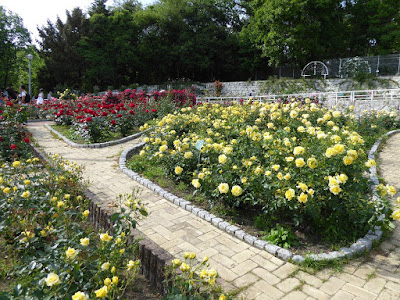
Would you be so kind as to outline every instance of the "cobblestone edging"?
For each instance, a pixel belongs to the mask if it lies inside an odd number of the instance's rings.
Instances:
[[[150,128],[144,131],[113,141],[105,142],[101,143],[83,144],[79,144],[72,141],[47,124],[45,124],[45,127],[55,134],[65,142],[72,147],[77,148],[102,148],[111,146],[124,143],[130,141],[139,137],[148,131],[149,131],[153,128]]]
[[[138,258],[141,262],[140,273],[148,279],[151,285],[157,289],[161,294],[166,294],[166,287],[164,283],[165,275],[165,267],[171,264],[173,258],[171,254],[149,239],[144,237],[143,233],[136,229],[132,229],[131,235],[128,239],[128,243],[134,243],[135,240],[140,239],[139,244],[138,242],[139,248]],[[102,202],[91,192],[87,189],[84,190],[85,196],[90,200],[89,211],[89,215],[88,219],[98,232],[102,230],[112,233],[114,224],[111,220],[111,214],[98,205]],[[48,162],[47,155],[39,150],[32,144],[31,145],[34,155],[44,162]]]
[[[255,236],[248,234],[240,228],[227,222],[203,209],[197,207],[188,201],[170,193],[146,178],[142,177],[137,173],[127,168],[126,162],[146,144],[140,143],[122,153],[119,160],[119,166],[123,173],[127,174],[131,178],[173,203],[181,207],[199,217],[207,221],[213,225],[257,248],[265,251],[285,261],[289,261],[300,264],[309,259],[316,261],[342,259],[346,257],[350,258],[357,255],[360,255],[372,249],[374,243],[378,242],[382,237],[383,233],[380,226],[375,227],[374,230],[369,230],[367,234],[348,247],[343,247],[336,251],[332,251],[327,253],[309,254],[304,256],[295,254],[288,250],[259,239]],[[373,192],[373,200],[378,204],[379,197],[374,190],[375,186],[380,183],[377,177],[377,171],[375,166],[370,168],[370,178],[373,183],[370,187]],[[382,136],[376,142],[369,151],[368,158],[373,160],[382,140]],[[385,134],[388,136],[400,132],[400,130],[395,130]]]

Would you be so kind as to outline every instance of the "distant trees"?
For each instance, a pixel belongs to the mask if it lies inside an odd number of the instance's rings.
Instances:
[[[113,6],[107,8],[104,0],[95,0],[86,14],[77,8],[67,14],[67,20],[63,23],[59,18],[55,24],[49,23],[40,30],[40,54],[46,63],[40,73],[40,82],[49,88],[59,84],[79,89],[91,90],[95,87],[103,88],[134,84],[153,84],[178,79],[188,79],[198,81],[259,79],[272,73],[270,67],[287,64],[301,66],[309,61],[348,56],[397,53],[400,46],[400,0],[256,0],[161,0],[145,8],[136,0],[115,0]]]

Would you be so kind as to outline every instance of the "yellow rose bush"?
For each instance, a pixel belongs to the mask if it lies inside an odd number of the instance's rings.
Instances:
[[[16,253],[16,262],[12,272],[19,275],[6,274],[14,281],[15,287],[12,293],[0,294],[4,299],[23,299],[27,298],[44,299],[85,299],[100,298],[115,299],[121,296],[128,285],[132,284],[141,264],[135,258],[135,244],[127,244],[131,228],[135,227],[137,218],[148,213],[136,194],[120,196],[119,200],[125,201],[121,211],[112,215],[114,225],[112,231],[96,233],[89,223],[88,200],[83,196],[81,185],[82,175],[80,167],[54,154],[49,167],[43,167],[37,158],[7,162],[0,162],[0,211],[9,213],[0,213],[0,239],[13,246]],[[111,279],[109,284],[105,285],[107,278]]]
[[[270,221],[284,220],[300,227],[311,227],[313,232],[331,241],[346,240],[351,241],[361,236],[378,220],[374,204],[369,199],[368,177],[364,175],[368,168],[367,152],[378,136],[390,129],[398,126],[398,115],[391,112],[369,112],[357,118],[349,111],[344,113],[324,108],[314,103],[294,102],[288,103],[266,103],[250,102],[246,104],[226,106],[205,104],[190,110],[185,108],[159,120],[156,129],[145,138],[147,142],[141,153],[143,159],[160,164],[168,177],[194,187],[197,193],[203,194],[211,203],[241,210],[251,207],[258,210],[262,217]],[[378,125],[372,128],[370,123]],[[161,145],[166,146],[162,152]]]
[[[184,260],[177,259],[173,259],[170,266],[166,270],[166,285],[168,288],[168,299],[233,299],[230,295],[221,292],[221,287],[216,282],[218,275],[214,269],[210,268],[209,257],[206,256],[200,260],[196,258],[196,253],[192,252],[184,252]]]

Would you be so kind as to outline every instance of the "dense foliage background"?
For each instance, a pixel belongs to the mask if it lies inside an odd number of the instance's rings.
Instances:
[[[224,81],[266,78],[274,72],[273,67],[284,65],[301,67],[309,61],[351,56],[357,56],[398,53],[400,39],[400,32],[398,24],[400,0],[381,1],[377,0],[293,0],[289,1],[277,0],[161,0],[145,8],[136,0],[124,0],[114,1],[114,6],[106,7],[106,0],[95,0],[87,13],[77,8],[67,13],[66,21],[57,20],[54,24],[50,22],[40,29],[39,47],[33,73],[39,76],[33,82],[48,90],[53,89],[58,85],[60,91],[67,87],[88,91],[101,90],[111,87],[131,86],[135,84],[155,84],[177,80],[208,81],[219,80]],[[18,16],[1,9],[0,36],[1,41],[0,56],[1,65],[0,78],[3,85],[13,82],[23,82],[27,70],[18,71],[17,63],[26,66],[25,55],[18,56],[19,52],[26,51],[29,35]]]

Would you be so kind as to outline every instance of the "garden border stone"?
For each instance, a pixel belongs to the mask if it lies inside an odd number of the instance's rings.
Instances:
[[[222,219],[215,216],[206,211],[191,204],[191,202],[184,200],[173,195],[152,182],[142,177],[137,173],[127,168],[126,163],[131,157],[139,152],[146,143],[143,142],[123,152],[120,157],[119,162],[119,167],[126,175],[142,184],[145,180],[147,186],[161,196],[171,202],[204,219],[213,225],[257,248],[264,250],[273,255],[285,261],[289,261],[299,264],[303,263],[307,258],[315,261],[328,260],[339,260],[346,257],[350,258],[354,256],[362,254],[371,250],[374,243],[379,241],[382,237],[382,229],[378,226],[369,230],[367,234],[348,247],[344,247],[337,251],[332,251],[327,253],[309,254],[303,256],[294,254],[289,250],[269,243],[247,233],[238,227],[230,224]],[[373,194],[373,199],[376,203],[379,197],[375,191],[375,186],[379,184],[376,166],[372,166],[369,170],[371,183],[370,188]],[[375,159],[375,155],[378,150],[382,140],[381,136],[371,148],[368,154],[368,159]],[[388,132],[384,136],[389,136],[396,133],[400,133],[400,129]]]
[[[45,127],[55,134],[60,138],[64,140],[64,142],[71,146],[71,147],[78,148],[102,148],[120,144],[133,140],[141,136],[145,133],[151,130],[153,128],[150,128],[141,132],[116,140],[107,142],[100,143],[84,144],[82,144],[76,143],[72,141],[53,128],[48,124],[45,124]]]

